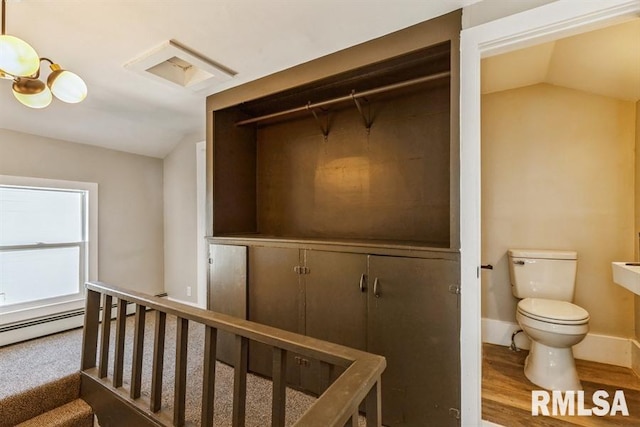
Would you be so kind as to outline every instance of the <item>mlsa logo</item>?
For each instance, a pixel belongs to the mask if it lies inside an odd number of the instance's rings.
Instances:
[[[533,416],[548,416],[552,415],[571,416],[617,416],[615,415],[629,416],[629,412],[627,406],[623,390],[616,390],[612,398],[606,390],[598,390],[593,393],[592,398],[593,407],[585,407],[584,391],[559,391],[533,390],[531,396],[531,412]]]

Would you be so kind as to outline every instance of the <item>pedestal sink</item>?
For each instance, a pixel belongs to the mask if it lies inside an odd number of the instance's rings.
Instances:
[[[613,277],[613,281],[640,296],[640,263],[624,262],[612,262]]]

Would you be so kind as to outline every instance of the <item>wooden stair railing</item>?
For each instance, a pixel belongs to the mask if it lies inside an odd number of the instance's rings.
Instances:
[[[122,415],[116,416],[110,405],[118,405],[136,413],[137,424],[155,426],[185,426],[185,406],[188,332],[189,322],[195,322],[205,325],[201,427],[213,426],[217,330],[235,334],[235,353],[232,422],[233,427],[243,427],[245,422],[248,341],[260,342],[273,347],[272,427],[281,427],[285,425],[286,359],[288,351],[320,361],[328,385],[330,372],[335,365],[346,369],[296,422],[294,426],[315,427],[357,426],[361,402],[365,404],[367,427],[381,427],[381,375],[387,365],[383,357],[241,319],[98,282],[88,282],[86,286],[86,309],[83,336],[81,369],[83,380],[81,393],[87,395],[86,400],[93,406],[103,427],[122,425]],[[174,398],[172,419],[161,413],[161,395],[166,318],[167,314],[176,316],[177,321]],[[148,401],[141,399],[142,360],[145,319],[148,309],[155,310],[155,333],[152,364],[151,391]],[[124,346],[127,302],[136,304],[130,389],[128,393],[123,389]],[[110,314],[114,297],[118,300],[116,322],[113,378],[107,379],[111,321],[100,321],[100,311]],[[98,337],[101,341],[98,363]],[[105,399],[106,390],[113,398]],[[101,394],[101,398],[92,398],[97,393]]]

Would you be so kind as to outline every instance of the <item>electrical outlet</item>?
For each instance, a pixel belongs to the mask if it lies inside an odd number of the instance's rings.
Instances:
[[[186,289],[186,293],[187,297],[191,297],[192,293],[191,291],[191,287],[189,286],[187,286]]]

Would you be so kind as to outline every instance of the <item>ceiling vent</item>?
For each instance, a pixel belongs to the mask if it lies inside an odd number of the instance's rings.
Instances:
[[[231,79],[236,73],[232,70],[190,49],[174,40],[169,40],[160,46],[125,64],[125,68],[132,70],[160,82],[189,89],[196,92],[206,89]]]

